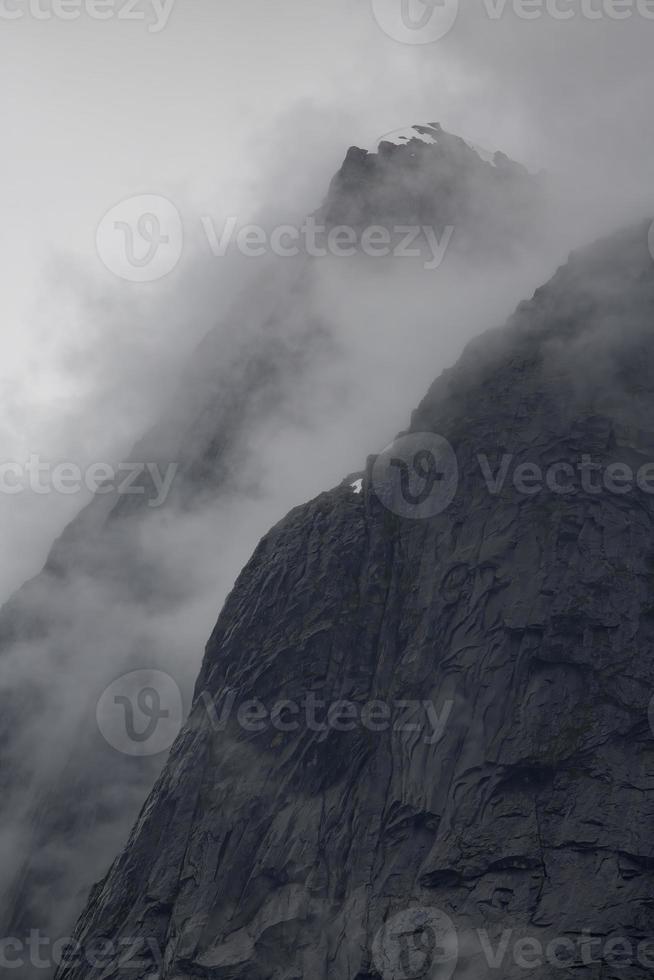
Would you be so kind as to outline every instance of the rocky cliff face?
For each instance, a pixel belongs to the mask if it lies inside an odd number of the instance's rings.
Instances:
[[[654,742],[647,715],[653,689],[654,461],[654,271],[644,225],[575,255],[532,300],[523,304],[506,327],[483,336],[433,386],[392,448],[334,490],[295,510],[263,539],[225,604],[207,648],[190,718],[136,824],[127,847],[92,893],[60,980],[122,977],[119,950],[139,955],[134,978],[237,980],[408,980],[416,977],[651,977],[654,957],[653,838]]]
[[[243,473],[247,439],[264,431],[268,420],[292,405],[314,364],[337,356],[331,324],[315,316],[311,293],[315,264],[304,257],[283,277],[282,299],[268,282],[237,311],[226,352],[224,324],[206,339],[181,383],[182,396],[159,426],[136,447],[131,459],[178,467],[174,485],[164,508],[153,512],[148,508],[156,489],[144,481],[142,496],[98,495],[55,545],[43,573],[23,588],[0,614],[0,806],[2,875],[2,933],[20,937],[38,928],[54,939],[69,931],[92,883],[101,875],[123,842],[162,765],[162,756],[134,759],[115,752],[96,729],[95,706],[102,689],[121,673],[144,667],[171,671],[171,663],[189,700],[204,641],[215,615],[213,602],[206,624],[198,611],[188,612],[196,582],[184,571],[172,573],[151,546],[162,526],[209,503],[214,509],[203,534],[214,535],[216,551],[223,545],[214,518],[233,496],[261,493],[261,486],[247,487]],[[541,231],[537,182],[501,156],[487,161],[463,141],[431,127],[421,127],[396,145],[386,140],[376,154],[352,150],[331,188],[321,216],[330,228],[344,220],[375,223],[452,222],[469,237],[500,222],[524,231],[522,206],[511,212],[508,203],[532,201],[530,230],[535,243]],[[367,497],[343,492],[349,507],[360,510]],[[177,643],[181,634],[188,661],[180,677]],[[491,236],[485,259],[496,256],[498,238]]]

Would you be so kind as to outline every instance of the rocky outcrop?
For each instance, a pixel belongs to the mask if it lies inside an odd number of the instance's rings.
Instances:
[[[329,227],[350,226],[361,231],[375,227],[390,229],[407,226],[430,227],[440,236],[448,226],[453,228],[452,248],[486,264],[494,253],[517,253],[533,244],[535,222],[541,223],[540,234],[545,236],[545,226],[553,216],[545,207],[547,182],[544,175],[535,175],[502,153],[488,154],[463,139],[444,130],[438,122],[427,125],[418,125],[383,139],[374,153],[355,146],[349,149],[342,167],[332,180],[325,203],[316,216]]]
[[[17,594],[0,615],[0,811],[3,878],[0,900],[2,933],[21,937],[38,928],[52,939],[68,934],[92,882],[101,875],[123,842],[162,765],[162,757],[135,759],[118,754],[98,734],[94,708],[103,689],[120,674],[143,667],[167,671],[179,662],[167,635],[182,630],[189,661],[176,676],[189,701],[210,619],[186,625],[195,582],[162,566],[151,544],[165,518],[172,521],[209,503],[217,508],[234,496],[261,493],[244,479],[247,437],[261,432],[268,419],[294,401],[313,365],[338,358],[331,324],[317,316],[312,301],[312,262],[304,255],[281,275],[276,266],[233,313],[234,325],[218,324],[197,352],[160,424],[134,449],[132,460],[177,467],[173,487],[164,507],[154,511],[148,507],[157,490],[145,479],[142,495],[100,494],[55,543],[44,571]],[[498,222],[515,235],[528,224],[532,241],[540,240],[542,212],[535,179],[499,155],[489,163],[470,146],[439,129],[437,141],[392,147],[386,140],[376,154],[350,152],[329,193],[322,216],[329,228],[343,220],[406,224],[456,224],[454,241],[473,239],[486,262],[499,254]]]
[[[548,284],[521,306],[506,328],[484,335],[435,383],[390,453],[370,461],[363,473],[293,512],[264,538],[230,594],[210,639],[189,718],[123,852],[93,892],[58,980],[120,977],[117,948],[138,950],[140,961],[131,976],[223,980],[369,980],[373,978],[522,976],[603,978],[652,976],[654,743],[647,714],[653,687],[654,451],[654,271],[644,225],[573,256]],[[102,965],[90,966],[87,953],[104,941]]]

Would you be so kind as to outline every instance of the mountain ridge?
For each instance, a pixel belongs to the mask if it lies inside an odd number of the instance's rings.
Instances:
[[[0,658],[3,670],[0,744],[3,794],[0,809],[5,826],[3,909],[5,934],[21,936],[37,927],[53,936],[67,933],[93,880],[104,871],[107,853],[117,852],[161,766],[161,758],[120,758],[97,732],[94,707],[103,689],[119,675],[143,666],[175,674],[188,704],[197,668],[191,653],[180,667],[179,653],[158,624],[166,614],[181,631],[187,649],[200,652],[207,633],[184,622],[185,603],[192,603],[199,583],[189,573],[172,574],[156,548],[156,533],[164,520],[147,506],[155,491],[144,477],[141,496],[96,496],[55,542],[42,573],[23,586],[0,612]],[[177,475],[162,515],[193,513],[210,506],[206,519],[214,521],[217,506],[227,509],[234,496],[254,499],[261,490],[250,474],[247,433],[262,431],[267,418],[283,412],[316,363],[328,366],[340,356],[332,324],[315,316],[311,291],[316,265],[301,257],[298,266],[284,266],[277,293],[271,286],[281,275],[278,267],[263,272],[259,289],[266,302],[259,311],[256,296],[248,295],[233,312],[228,330],[221,324],[205,338],[180,383],[180,400],[135,447],[131,458],[145,457],[166,467],[174,460]],[[366,192],[371,220],[456,219],[456,201],[461,205],[459,228],[474,238],[480,221],[495,226],[498,201],[486,202],[486,176],[494,183],[498,175],[458,138],[443,134],[441,150],[422,156],[392,200],[393,214],[377,210],[387,202],[387,180],[398,180],[409,155],[400,146],[391,171],[368,175]],[[464,153],[484,179],[468,181],[457,190],[460,171],[450,153]],[[475,243],[476,257],[490,261],[496,256],[498,240],[494,235],[485,244]],[[531,201],[531,242],[539,241],[538,203]],[[456,192],[443,209],[430,200],[445,192]],[[352,199],[331,194],[331,205],[349,209]],[[502,229],[512,238],[516,227],[500,213]],[[46,752],[36,719],[50,732]],[[519,197],[532,183],[520,181]],[[471,214],[461,202],[476,202]],[[71,812],[70,798],[80,802]]]
[[[193,975],[218,980],[373,980],[404,976],[390,925],[400,922],[419,967],[457,978],[494,975],[481,936],[499,949],[505,930],[541,947],[567,941],[565,963],[556,952],[541,959],[539,978],[560,977],[562,965],[585,977],[614,976],[610,942],[631,941],[630,977],[651,975],[643,943],[651,934],[652,819],[647,794],[654,765],[654,741],[648,715],[653,685],[654,502],[651,492],[542,488],[538,495],[509,481],[495,494],[484,479],[478,456],[575,469],[586,454],[605,472],[613,465],[652,464],[654,445],[654,360],[649,343],[654,312],[654,268],[643,224],[579,251],[501,327],[470,343],[458,363],[439,377],[413,414],[408,434],[446,438],[457,456],[457,489],[451,501],[423,520],[408,517],[392,458],[382,485],[369,458],[360,495],[346,482],[292,512],[265,536],[228,597],[208,644],[190,716],[124,850],[92,895],[75,936],[82,952],[98,940],[149,939],[157,954],[146,955],[139,977],[156,968],[161,979]],[[374,729],[369,726],[250,730],[234,717],[216,731],[203,694],[219,708],[232,690],[242,702],[299,704],[312,691],[326,704],[434,704],[445,723],[436,742],[426,739],[424,727]],[[110,954],[99,970],[72,963],[61,967],[57,980],[119,976],[116,958]],[[418,941],[435,932],[449,954],[442,960]],[[582,944],[589,934],[600,937],[600,958],[589,962]],[[524,975],[514,951],[501,966],[507,979]]]

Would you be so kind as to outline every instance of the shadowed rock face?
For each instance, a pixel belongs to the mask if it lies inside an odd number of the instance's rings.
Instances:
[[[183,620],[192,584],[157,566],[148,549],[159,513],[147,510],[156,490],[145,481],[142,496],[98,495],[55,545],[43,572],[21,590],[0,614],[0,852],[3,868],[0,896],[0,932],[20,936],[39,928],[53,938],[68,934],[93,881],[105,873],[109,858],[121,847],[162,765],[161,757],[137,759],[119,755],[99,736],[94,709],[102,689],[120,674],[145,666],[166,671],[178,664],[179,650],[168,649],[142,625],[163,616]],[[236,327],[219,326],[202,344],[182,381],[181,396],[158,426],[133,450],[132,459],[177,467],[173,490],[161,514],[188,512],[209,501],[218,506],[236,492],[244,496],[260,491],[241,481],[245,438],[293,399],[313,365],[338,357],[332,324],[317,321],[311,298],[311,263],[305,255],[287,274],[281,300],[269,282],[259,282],[260,293],[235,311]],[[498,254],[497,228],[508,224],[514,237],[523,228],[521,207],[530,201],[530,234],[540,242],[542,212],[535,179],[500,155],[492,165],[461,140],[439,131],[437,145],[381,146],[378,155],[361,152],[361,168],[353,167],[356,151],[350,153],[328,196],[323,219],[331,227],[342,220],[409,224],[413,221],[454,224],[476,240],[481,225],[489,229],[488,242],[476,253],[489,262]],[[198,668],[209,619],[184,646],[199,659],[187,668],[188,695]],[[71,649],[88,651],[80,671]]]
[[[576,255],[508,323],[470,345],[459,363],[436,382],[414,415],[410,431],[445,436],[457,456],[458,486],[450,506],[426,520],[395,515],[404,505],[398,495],[382,506],[371,459],[359,494],[349,481],[293,512],[264,538],[229,596],[208,645],[190,716],[120,858],[93,892],[76,934],[84,952],[100,938],[140,950],[139,978],[235,980],[366,980],[374,978],[597,977],[635,977],[651,976],[654,927],[654,747],[647,709],[654,687],[654,481],[641,476],[654,457],[654,272],[644,225]],[[324,728],[307,719],[307,696],[326,704],[383,702],[393,710],[393,726],[370,721]],[[255,698],[270,710],[283,699],[301,707],[288,731],[267,723],[256,733],[237,721],[236,708]],[[59,980],[123,976],[112,954],[95,969],[80,955],[58,971]],[[518,464],[536,464],[542,474],[540,492],[514,474]],[[642,480],[624,493],[626,466]],[[503,486],[488,487],[511,456]],[[429,703],[440,723],[431,726],[420,712]]]

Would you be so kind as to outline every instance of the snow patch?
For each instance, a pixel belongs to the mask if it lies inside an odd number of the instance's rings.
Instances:
[[[427,126],[413,126],[396,130],[383,136],[378,142],[387,142],[396,145],[405,145],[412,140],[416,140],[431,145],[437,145],[438,141],[437,136],[439,127],[436,127],[432,124]]]
[[[362,478],[355,481],[350,485],[353,490],[354,494],[361,494],[363,489],[363,478]]]
[[[381,137],[379,143],[385,142],[398,146],[407,145],[412,141],[416,141],[431,145],[438,145],[440,135],[447,143],[447,138],[452,139],[451,135],[444,133],[439,123],[430,123],[424,125],[418,124],[393,131]],[[461,141],[484,162],[496,168],[495,153],[485,149],[477,144],[466,140]]]

